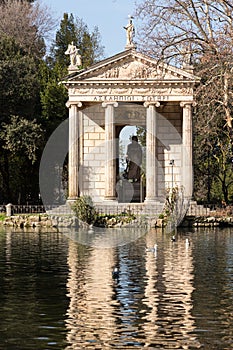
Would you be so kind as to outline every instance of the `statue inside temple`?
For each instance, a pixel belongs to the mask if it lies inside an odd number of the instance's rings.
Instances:
[[[142,149],[138,142],[138,140],[137,136],[132,136],[132,142],[128,145],[127,150],[126,157],[127,167],[125,172],[124,177],[125,178],[134,182],[136,182],[140,181],[141,172],[142,154]]]

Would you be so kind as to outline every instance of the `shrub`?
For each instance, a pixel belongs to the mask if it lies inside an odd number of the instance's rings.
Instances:
[[[84,222],[89,223],[87,224],[92,224],[96,221],[97,215],[97,213],[94,207],[93,202],[90,196],[82,196],[77,199],[75,203],[72,207],[77,217]]]

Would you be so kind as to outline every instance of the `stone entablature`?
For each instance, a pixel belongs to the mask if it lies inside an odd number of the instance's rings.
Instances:
[[[157,62],[157,61],[139,53],[134,50],[128,50],[102,61],[86,70],[77,71],[76,74],[72,73],[68,80],[63,81],[69,90],[69,101],[94,102],[114,101],[119,102],[141,102],[172,101],[193,101],[193,87],[198,78],[189,72]]]
[[[167,95],[169,93],[162,95],[160,90],[158,94],[154,94],[150,93],[137,95],[134,91],[130,91],[125,94],[123,94],[112,92],[105,93],[105,91],[97,91],[96,93],[94,90],[92,95],[88,94],[82,96],[79,91],[70,94],[70,102],[74,102],[74,104],[76,101],[87,102],[132,102],[130,103],[137,102],[161,102],[182,101],[193,101],[192,95],[183,95],[179,90],[179,94],[177,91],[177,95],[173,94]],[[187,91],[183,92],[186,93]]]

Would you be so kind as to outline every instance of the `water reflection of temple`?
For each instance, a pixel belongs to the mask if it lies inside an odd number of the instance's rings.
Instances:
[[[194,320],[192,316],[193,268],[192,247],[186,247],[184,239],[180,239],[179,244],[171,242],[168,237],[164,237],[161,233],[150,232],[142,239],[121,247],[107,249],[81,246],[70,240],[68,261],[70,269],[69,278],[67,286],[70,303],[67,315],[67,326],[68,334],[67,339],[70,345],[67,349],[88,348],[96,349],[100,348],[107,349],[114,345],[124,347],[136,345],[142,348],[157,346],[180,346],[180,349],[198,348],[199,344],[192,335],[195,329]],[[119,281],[112,279],[112,269],[117,264],[120,268]],[[156,254],[145,251],[145,246],[153,246],[158,240],[158,249]]]
[[[69,343],[73,345],[86,344],[92,344],[95,349],[95,343],[101,344],[104,349],[104,344],[110,341],[116,328],[115,324],[114,309],[112,305],[113,291],[111,272],[114,260],[113,250],[109,249],[94,249],[87,253],[85,247],[80,248],[72,241],[70,241],[68,262],[70,267],[70,272],[67,286],[69,291],[70,303],[69,309],[67,313],[68,318],[67,323],[68,335],[67,339]]]

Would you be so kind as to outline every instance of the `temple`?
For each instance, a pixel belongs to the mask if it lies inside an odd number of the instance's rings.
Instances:
[[[67,104],[69,111],[69,162],[68,201],[75,201],[79,196],[90,195],[96,205],[112,205],[122,203],[141,203],[142,206],[163,204],[166,190],[175,186],[183,189],[186,198],[191,198],[193,190],[192,149],[192,108],[194,104],[193,89],[199,78],[193,75],[192,66],[186,64],[180,69],[155,60],[137,51],[135,45],[126,46],[125,51],[103,60],[84,70],[77,67],[70,67],[68,76],[64,78],[62,82],[68,90],[69,98]],[[122,177],[119,168],[119,140],[121,131],[126,126],[136,126],[143,127],[146,132],[146,144],[143,155],[144,170],[142,179],[135,184]]]

